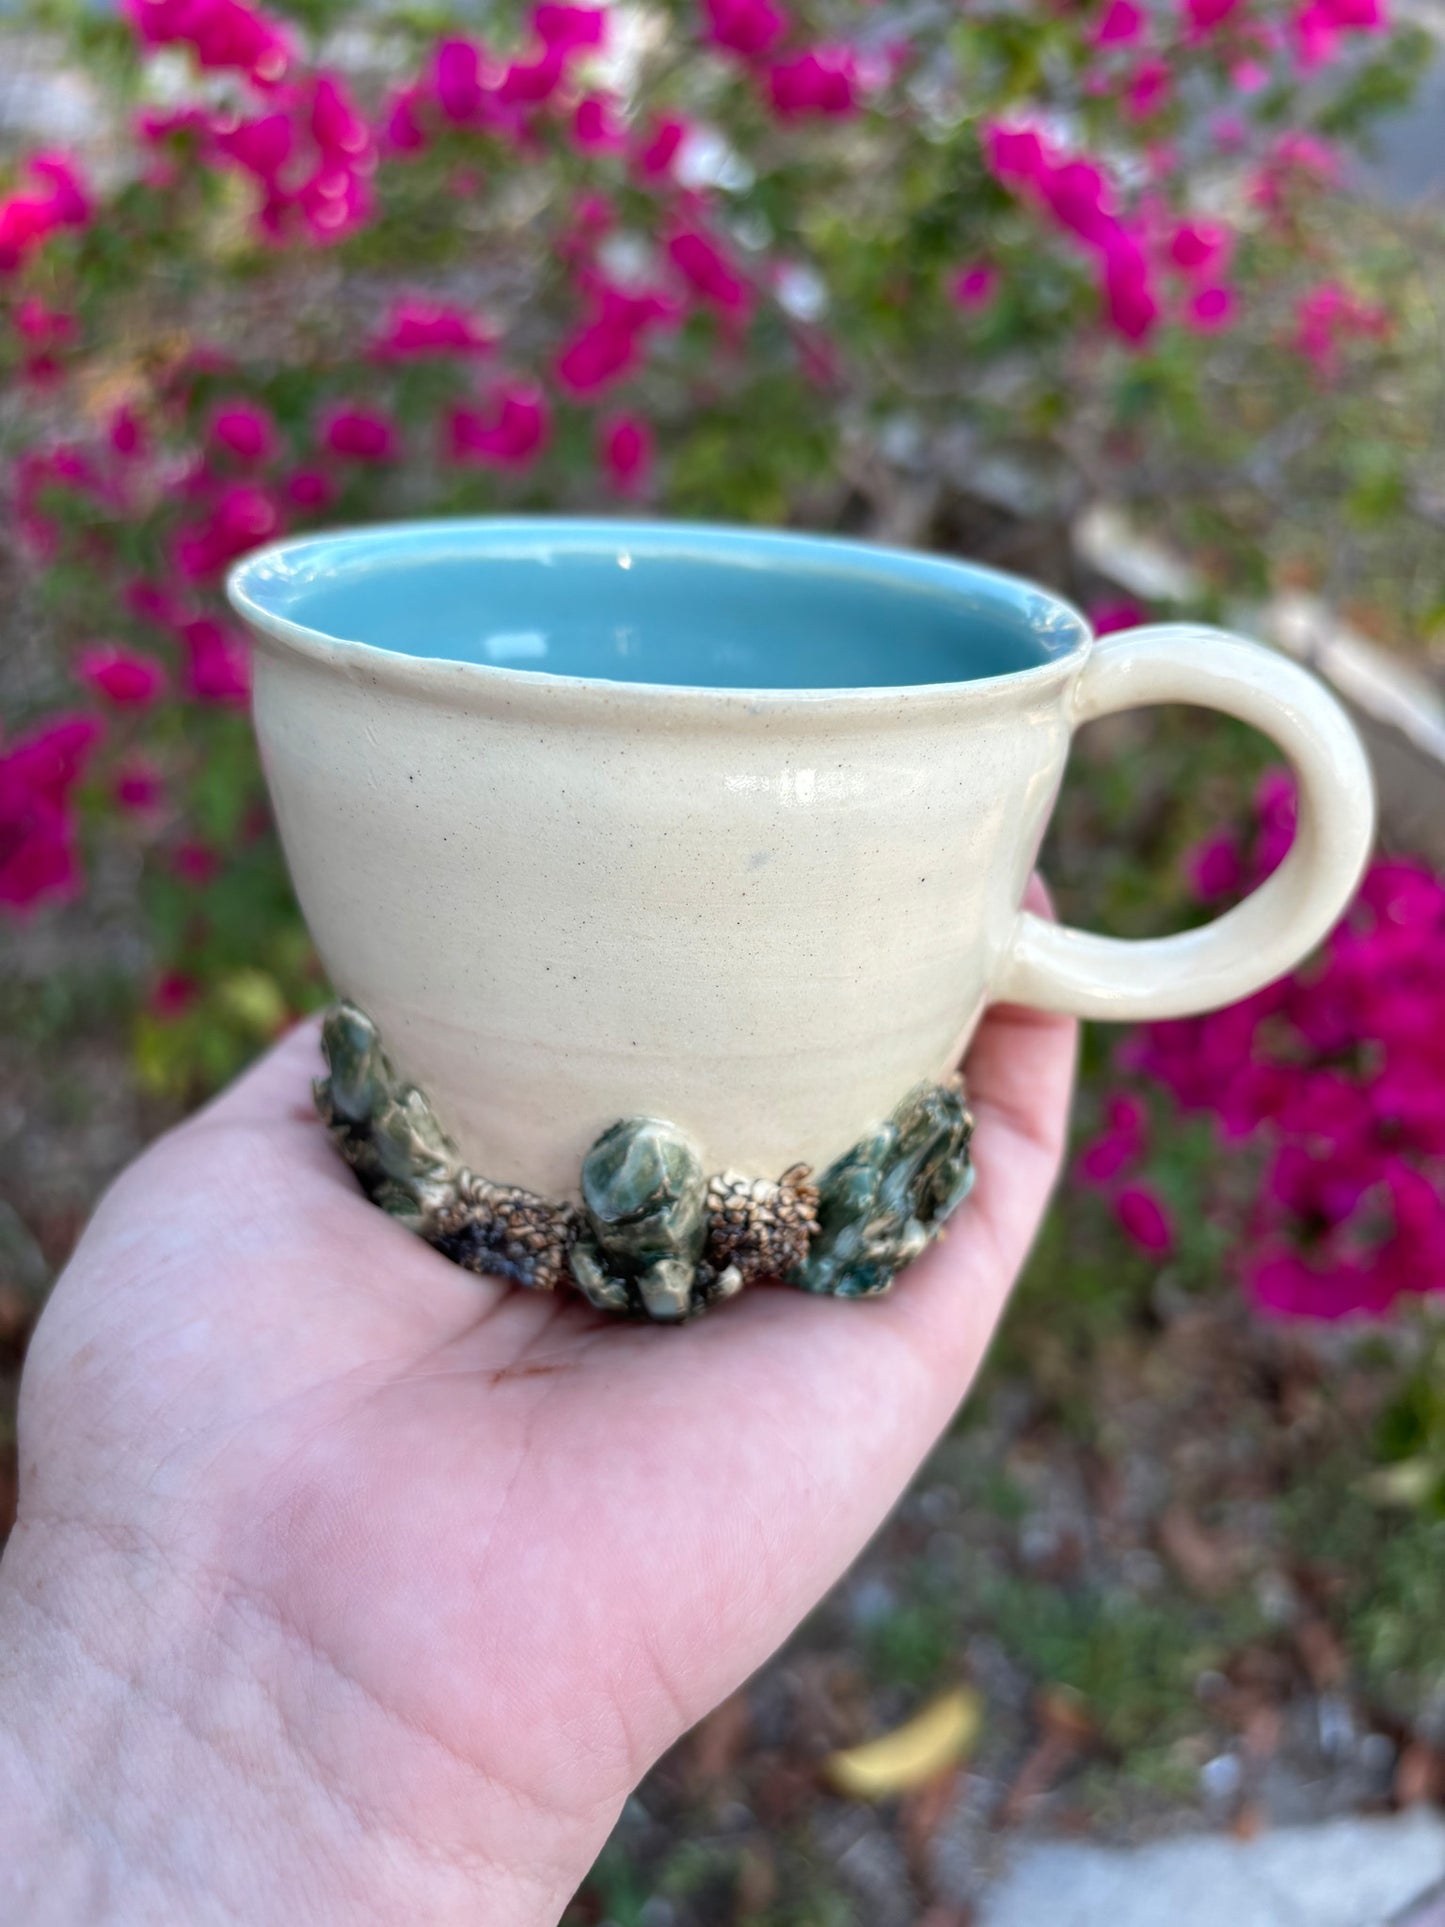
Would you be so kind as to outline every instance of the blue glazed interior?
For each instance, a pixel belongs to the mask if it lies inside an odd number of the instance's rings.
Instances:
[[[723,689],[855,689],[958,682],[1034,669],[1070,653],[1085,639],[1082,619],[1066,605],[1022,582],[965,564],[844,542],[672,525],[536,522],[403,525],[307,539],[264,552],[236,570],[230,589],[237,608],[267,629],[295,629],[409,656],[592,679]]]

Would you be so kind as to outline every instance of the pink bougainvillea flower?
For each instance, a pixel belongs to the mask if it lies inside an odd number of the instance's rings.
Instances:
[[[1211,903],[1237,894],[1244,886],[1244,871],[1237,843],[1231,832],[1219,832],[1197,847],[1186,860],[1186,871],[1192,892],[1201,903]]]
[[[788,15],[771,0],[703,0],[709,25],[707,38],[715,45],[740,55],[746,60],[759,60],[774,48],[788,30],[790,24]]]
[[[1138,39],[1144,28],[1146,17],[1141,7],[1135,4],[1135,0],[1110,0],[1103,14],[1089,35],[1090,44],[1101,48],[1131,44]]]
[[[531,26],[546,47],[568,52],[603,48],[607,42],[608,16],[606,8],[561,3],[557,0],[543,0],[533,10]]]
[[[201,701],[227,706],[245,706],[250,694],[249,657],[245,641],[237,632],[208,617],[198,617],[181,624],[179,635],[188,656],[188,685],[190,692]]]
[[[1001,181],[1016,188],[1036,188],[1048,170],[1049,155],[1042,137],[1037,130],[1027,125],[985,122],[982,129],[983,152],[990,170]]]
[[[1101,246],[1111,243],[1115,237],[1117,223],[1113,212],[1110,184],[1101,168],[1082,157],[1053,161],[1039,176],[1036,184],[1046,206],[1060,225],[1086,242]]]
[[[159,627],[169,629],[180,621],[178,606],[173,596],[159,585],[144,579],[136,579],[128,584],[123,593],[124,606],[134,615]]]
[[[0,750],[0,904],[16,913],[28,913],[44,903],[57,903],[76,895],[82,880],[76,828],[70,798],[104,729],[97,717],[69,712],[54,718]]]
[[[1172,1221],[1162,1201],[1154,1191],[1139,1182],[1123,1187],[1114,1198],[1114,1211],[1121,1228],[1139,1250],[1150,1257],[1163,1258],[1174,1249],[1175,1237]]]
[[[1108,1100],[1105,1128],[1098,1137],[1084,1147],[1079,1159],[1078,1168],[1081,1181],[1096,1186],[1108,1186],[1141,1157],[1144,1151],[1146,1118],[1143,1106],[1135,1098],[1117,1093]]]
[[[1210,36],[1230,20],[1243,4],[1243,0],[1182,0],[1182,10],[1192,37],[1197,40]]]
[[[189,838],[179,843],[171,853],[171,868],[176,876],[193,887],[204,887],[219,875],[223,866],[220,856],[212,846],[198,838]]]
[[[162,974],[153,985],[146,1000],[147,1008],[152,1016],[163,1022],[174,1021],[196,1005],[201,995],[201,986],[194,976],[178,971],[171,971]]]
[[[1254,1256],[1246,1264],[1246,1278],[1255,1304],[1264,1312],[1285,1318],[1306,1318],[1332,1321],[1360,1314],[1378,1314],[1387,1309],[1391,1298],[1373,1269],[1357,1259],[1331,1261],[1321,1267],[1295,1251],[1277,1249]]]
[[[208,436],[212,445],[247,464],[265,463],[274,456],[277,444],[275,424],[269,412],[258,403],[241,400],[220,403],[213,415]]]
[[[316,76],[309,117],[311,135],[322,154],[354,165],[370,153],[372,144],[369,126],[354,102],[344,81],[334,73],[322,72]]]
[[[636,495],[644,490],[652,467],[654,448],[652,432],[648,424],[638,417],[627,415],[599,423],[598,450],[600,464],[611,483],[622,495]]]
[[[998,268],[989,263],[979,263],[953,272],[948,283],[948,292],[955,305],[966,312],[977,311],[988,307],[996,297],[1000,279]]]
[[[418,84],[396,90],[391,96],[382,119],[382,142],[390,153],[409,154],[422,151],[428,142],[421,110],[432,95],[426,86]]]
[[[651,129],[636,154],[637,167],[645,180],[658,181],[670,173],[691,131],[688,122],[676,116],[663,116]]]
[[[1328,382],[1338,371],[1341,344],[1350,339],[1379,338],[1389,334],[1392,322],[1385,308],[1361,301],[1336,283],[1325,283],[1302,298],[1297,309],[1294,346],[1313,363],[1317,377]]]
[[[461,308],[417,296],[403,296],[393,304],[383,328],[373,342],[372,353],[379,360],[407,360],[443,355],[473,356],[487,352],[494,346],[494,338]]]
[[[75,660],[75,673],[80,681],[118,707],[140,709],[151,707],[164,691],[166,678],[162,666],[150,656],[111,643],[97,643],[79,651]]]
[[[1153,59],[1140,62],[1128,77],[1124,96],[1126,109],[1131,118],[1141,121],[1160,111],[1167,103],[1172,93],[1173,77],[1170,67],[1163,60]]]
[[[274,504],[262,490],[248,484],[237,484],[223,490],[213,501],[210,512],[201,522],[180,528],[173,542],[173,555],[176,566],[191,580],[200,581],[212,577],[246,551],[280,531],[280,517]]]
[[[289,113],[277,111],[238,121],[216,120],[211,127],[211,143],[215,150],[238,167],[264,183],[274,182],[291,159],[297,146],[295,129]]]
[[[597,280],[592,286],[592,309],[586,321],[561,349],[556,366],[557,378],[577,399],[590,400],[636,369],[641,360],[647,336],[656,326],[673,322],[677,312],[667,300],[653,292],[634,294]]]
[[[1142,342],[1151,334],[1159,316],[1160,307],[1152,287],[1148,263],[1142,248],[1130,237],[1122,233],[1110,241],[1103,253],[1102,291],[1109,320],[1117,332],[1132,344]]]
[[[1200,221],[1186,221],[1177,226],[1169,239],[1167,253],[1171,265],[1188,274],[1212,273],[1228,260],[1232,236],[1227,229],[1216,223]]]
[[[111,792],[117,807],[128,814],[147,815],[157,811],[164,799],[164,784],[160,771],[150,759],[142,755],[133,755],[118,765],[112,777]]]
[[[567,69],[567,52],[559,47],[546,47],[537,58],[512,63],[505,71],[497,89],[497,98],[505,106],[531,106],[540,105],[550,100],[564,80]]]
[[[1231,84],[1237,92],[1246,96],[1260,92],[1270,84],[1272,70],[1260,61],[1251,57],[1236,62],[1230,71]]]
[[[329,452],[345,459],[369,464],[390,462],[398,457],[399,439],[396,423],[382,410],[356,405],[335,408],[326,418],[322,430],[323,445]]]
[[[573,113],[572,127],[574,143],[579,151],[585,154],[597,154],[624,151],[626,144],[626,133],[612,102],[602,95],[590,94],[578,101]]]
[[[23,372],[30,381],[43,385],[56,379],[61,374],[63,352],[74,344],[79,334],[79,323],[74,315],[50,307],[34,295],[27,295],[16,305],[12,325],[24,344]]]
[[[202,69],[238,71],[260,85],[276,85],[285,75],[293,54],[289,37],[279,24],[241,0],[125,0],[126,10],[143,43],[148,46],[188,45]]]
[[[16,270],[54,233],[67,228],[83,228],[91,218],[91,198],[74,163],[68,156],[46,152],[29,157],[25,165],[30,184],[0,201],[0,274]]]
[[[144,424],[134,409],[128,405],[123,405],[112,412],[106,424],[107,439],[114,453],[124,460],[143,459],[148,452],[148,438]]]
[[[1187,324],[1195,333],[1216,333],[1230,326],[1236,317],[1238,302],[1233,290],[1224,286],[1214,286],[1198,290],[1190,296],[1185,313]]]
[[[690,228],[674,235],[667,244],[667,253],[678,273],[700,299],[723,315],[744,320],[752,307],[753,292],[749,283],[728,259],[717,240],[699,228]]]
[[[327,508],[335,498],[338,492],[336,484],[324,470],[311,467],[303,467],[295,470],[284,480],[283,489],[288,502],[301,511],[315,513]]]
[[[433,57],[433,85],[437,102],[447,119],[458,125],[466,125],[478,115],[483,99],[481,51],[473,42],[449,37],[438,42]]]
[[[544,449],[551,432],[550,410],[541,389],[531,385],[509,384],[494,390],[485,409],[462,407],[453,410],[449,419],[449,445],[452,458],[502,468],[520,469],[531,465]]]
[[[1097,602],[1091,605],[1089,612],[1090,622],[1096,636],[1100,637],[1140,626],[1150,621],[1149,612],[1137,602],[1126,599],[1111,599]]]
[[[819,46],[768,66],[766,77],[768,95],[775,113],[782,119],[800,119],[812,116],[839,117],[851,115],[858,108],[857,59],[850,48]]]

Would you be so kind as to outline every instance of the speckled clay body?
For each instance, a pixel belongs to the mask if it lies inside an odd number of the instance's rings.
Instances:
[[[281,833],[302,907],[332,981],[374,1019],[400,1072],[426,1092],[470,1169],[552,1200],[576,1200],[587,1150],[619,1118],[667,1119],[693,1142],[702,1170],[772,1177],[803,1161],[820,1172],[888,1119],[908,1091],[946,1076],[992,997],[1120,1019],[1172,1015],[1234,999],[1288,969],[1330,926],[1352,891],[1372,836],[1370,776],[1352,728],[1313,678],[1264,649],[1199,628],[1154,628],[1094,644],[1076,611],[1024,583],[931,558],[754,533],[625,524],[420,524],[285,544],[241,565],[231,594],[256,635],[255,720]],[[1124,944],[1051,927],[1018,908],[1079,721],[1116,708],[1168,700],[1201,701],[1252,721],[1278,741],[1301,775],[1302,822],[1294,853],[1259,893],[1214,926],[1154,944]],[[826,673],[829,623],[848,687],[785,687],[785,675]],[[948,661],[956,639],[957,680],[917,680]]]

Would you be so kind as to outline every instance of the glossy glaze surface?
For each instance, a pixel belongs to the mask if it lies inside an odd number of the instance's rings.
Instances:
[[[255,719],[278,820],[302,907],[334,984],[374,1017],[402,1074],[425,1089],[469,1164],[497,1182],[573,1199],[585,1151],[619,1116],[665,1117],[692,1138],[707,1169],[774,1174],[803,1159],[820,1169],[890,1114],[905,1093],[953,1066],[991,996],[1113,1017],[1166,1016],[1239,997],[1293,965],[1338,915],[1365,861],[1372,821],[1369,774],[1349,723],[1314,679],[1271,652],[1200,629],[1152,630],[1090,646],[1077,613],[1031,586],[957,564],[751,532],[606,527],[606,539],[710,558],[677,577],[653,619],[659,650],[677,664],[708,630],[708,569],[730,569],[758,650],[798,667],[786,612],[818,602],[846,623],[835,574],[870,581],[869,617],[847,644],[869,650],[865,682],[845,688],[661,686],[428,656],[455,588],[447,558],[508,542],[551,576],[533,628],[565,619],[570,597],[585,605],[586,568],[569,578],[567,531],[517,523],[410,527],[284,545],[241,566],[232,594],[256,634]],[[1155,944],[1127,945],[1043,925],[1018,910],[1078,720],[1116,707],[1196,699],[1244,716],[1273,734],[1304,778],[1297,849],[1261,894],[1214,926]],[[1014,640],[1037,643],[1044,657],[1011,673],[913,685],[898,681],[923,583],[930,597],[954,598],[957,637],[978,622],[981,597]],[[366,605],[362,586],[407,556],[411,618],[388,632],[412,652],[336,635],[305,618]],[[528,603],[519,588],[505,619],[525,628]],[[583,525],[576,542],[593,558],[600,525]]]
[[[806,690],[954,683],[1036,668],[1081,647],[1084,620],[1056,600],[1009,578],[934,558],[827,539],[637,523],[499,521],[358,531],[280,550],[238,574],[237,589],[257,614],[279,617],[319,634],[408,656],[573,677],[696,688]]]

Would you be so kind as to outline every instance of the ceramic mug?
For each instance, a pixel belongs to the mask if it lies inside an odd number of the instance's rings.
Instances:
[[[899,1119],[900,1098],[946,1079],[991,1000],[1105,1019],[1171,1018],[1241,998],[1291,968],[1328,931],[1356,887],[1373,836],[1372,780],[1357,736],[1337,703],[1310,674],[1262,646],[1193,624],[1156,625],[1095,640],[1082,614],[1050,592],[980,566],[842,541],[679,524],[514,519],[399,524],[296,539],[256,552],[231,574],[229,596],[256,638],[253,714],[281,837],[304,914],[331,980],[374,1028],[352,1038],[374,1083],[381,1063],[493,1191],[570,1210],[567,1235],[685,1188],[662,1143],[634,1137],[596,1149],[617,1119],[664,1120],[692,1144],[703,1171],[771,1182],[791,1167],[833,1168],[888,1121],[919,1145],[909,1194],[948,1121]],[[1019,907],[1080,723],[1121,709],[1173,700],[1206,705],[1247,721],[1276,742],[1299,779],[1299,831],[1287,860],[1251,897],[1207,926],[1157,941],[1123,942],[1050,923]],[[933,1204],[960,1188],[935,1160]]]

